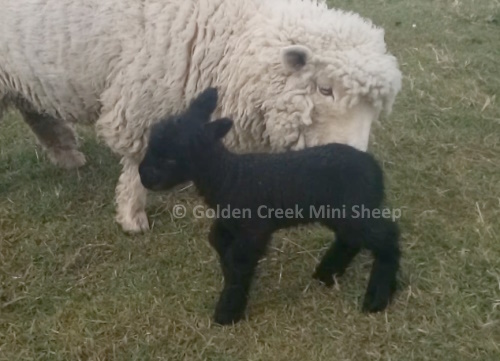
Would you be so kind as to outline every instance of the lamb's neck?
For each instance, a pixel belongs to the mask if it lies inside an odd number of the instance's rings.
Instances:
[[[238,155],[229,152],[222,144],[214,149],[208,151],[202,155],[194,165],[194,172],[193,181],[200,194],[210,206],[214,206],[217,202],[221,200],[220,193],[224,191],[228,184],[232,183],[239,171],[238,160],[237,162]]]

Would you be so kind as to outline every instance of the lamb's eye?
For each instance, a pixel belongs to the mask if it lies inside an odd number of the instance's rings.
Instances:
[[[332,88],[326,88],[320,87],[318,88],[320,93],[325,96],[333,96],[333,93]]]

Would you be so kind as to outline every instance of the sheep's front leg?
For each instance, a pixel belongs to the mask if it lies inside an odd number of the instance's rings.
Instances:
[[[224,273],[224,287],[217,304],[215,314],[215,322],[224,325],[238,322],[243,316],[247,303],[250,286],[259,260],[264,253],[265,247],[267,240],[254,241],[244,238],[238,238],[232,242],[221,259],[222,268]]]
[[[147,216],[145,211],[147,194],[147,190],[142,186],[138,169],[146,148],[146,136],[147,124],[142,124],[139,119],[125,117],[128,114],[125,100],[122,98],[114,101],[103,101],[103,103],[117,104],[109,109],[103,106],[103,111],[96,124],[96,129],[98,134],[115,153],[122,156],[121,163],[123,167],[116,189],[116,220],[122,227],[123,231],[135,233],[148,230],[149,226]]]
[[[121,162],[124,167],[120,176],[116,190],[116,195],[117,211],[116,220],[122,227],[124,231],[131,232],[139,232],[149,230],[149,225],[147,215],[145,211],[147,196],[147,191],[142,185],[138,170],[138,162],[130,158],[123,157]]]

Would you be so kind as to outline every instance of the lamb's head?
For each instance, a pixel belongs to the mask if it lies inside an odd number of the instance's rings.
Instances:
[[[168,117],[152,126],[146,153],[139,167],[139,173],[143,186],[151,190],[167,190],[185,182],[192,180],[195,168],[202,157],[208,153],[214,146],[222,146],[222,138],[228,133],[232,126],[232,120],[225,118],[210,122],[210,118],[217,105],[218,94],[216,88],[208,88],[193,100],[186,111],[178,115]]]

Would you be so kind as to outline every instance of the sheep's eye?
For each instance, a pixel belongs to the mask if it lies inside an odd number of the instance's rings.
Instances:
[[[319,91],[322,95],[327,96],[333,96],[333,93],[332,88],[325,88],[319,87]]]

